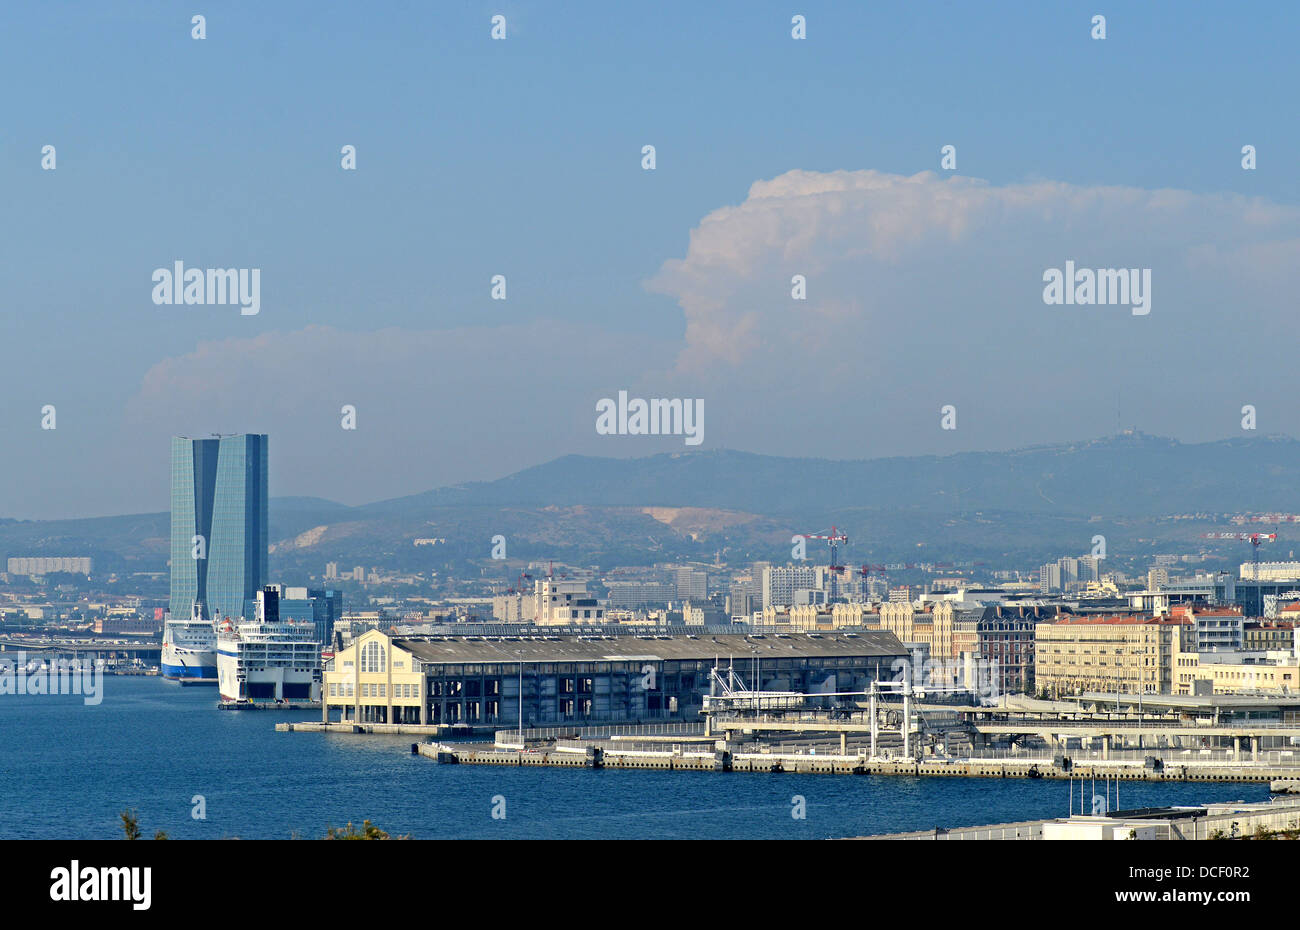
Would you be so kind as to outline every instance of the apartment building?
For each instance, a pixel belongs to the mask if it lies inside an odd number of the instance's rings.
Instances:
[[[1034,678],[1037,689],[1055,696],[1094,692],[1173,694],[1178,655],[1191,628],[1191,621],[1183,617],[1153,617],[1142,615],[1065,617],[1038,624],[1035,630]]]
[[[1226,694],[1264,694],[1293,695],[1300,692],[1300,662],[1292,649],[1260,653],[1182,653],[1177,657],[1175,693],[1182,695]]]
[[[796,603],[795,594],[796,590],[822,590],[824,569],[817,566],[796,566],[776,567],[768,566],[762,570],[762,607],[792,606]]]
[[[950,601],[930,604],[919,610],[910,602],[887,602],[881,604],[877,622],[880,628],[892,633],[902,642],[924,646],[931,660],[946,661],[955,658],[953,639],[954,607]]]

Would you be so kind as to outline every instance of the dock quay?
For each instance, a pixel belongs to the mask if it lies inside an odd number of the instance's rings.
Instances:
[[[708,771],[723,772],[888,775],[919,777],[951,777],[1075,779],[1080,778],[1156,781],[1268,783],[1295,781],[1300,774],[1300,768],[1252,763],[1191,763],[1154,765],[1143,760],[1103,760],[967,758],[914,760],[812,752],[783,752],[764,747],[752,752],[728,749],[724,740],[715,743],[685,742],[672,745],[635,744],[635,748],[601,741],[560,739],[531,744],[520,750],[518,744],[506,745],[423,743],[412,747],[419,754],[443,764],[464,764]]]
[[[499,724],[438,723],[430,724],[408,723],[355,722],[348,721],[307,721],[276,724],[277,732],[314,732],[344,734],[406,735],[473,740],[509,740],[517,738],[517,730],[503,731]],[[608,724],[523,729],[526,740],[533,742],[561,737],[576,737],[579,733],[610,734],[628,731],[642,734],[639,738],[651,740],[705,738],[703,723],[659,723],[634,720]],[[317,703],[308,706],[319,709],[321,705]],[[274,705],[283,710],[286,705]]]
[[[1265,838],[1280,835],[1293,836],[1300,832],[1300,798],[1275,798],[1261,803],[1216,803],[1197,806],[1149,808],[1096,814],[1073,814],[1053,819],[853,837],[858,840],[1050,840],[1125,839],[1162,841]]]
[[[1068,753],[1047,751],[995,752],[955,738],[942,741],[947,750],[904,744],[901,733],[878,730],[875,737],[833,729],[836,723],[856,729],[856,723],[819,717],[793,733],[765,734],[712,719],[704,722],[508,730],[497,730],[494,742],[446,744],[434,739],[412,746],[412,751],[444,764],[515,765],[769,773],[775,772],[952,777],[1055,779],[1091,778],[1136,781],[1157,781],[1268,783],[1279,793],[1300,790],[1300,753],[1277,751],[1260,753],[1216,751],[1170,747],[1129,750],[1076,748]]]
[[[292,732],[344,734],[409,735],[433,738],[487,738],[495,728],[487,727],[470,727],[452,724],[397,724],[307,721],[279,722],[275,726],[276,732]],[[320,704],[311,705],[319,709]]]

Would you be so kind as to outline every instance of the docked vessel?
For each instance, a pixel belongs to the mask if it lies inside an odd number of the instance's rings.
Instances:
[[[221,700],[225,702],[319,702],[321,687],[321,649],[315,638],[315,624],[310,622],[280,621],[278,607],[279,590],[272,586],[257,592],[256,618],[251,622],[226,620],[217,624],[217,667]]]
[[[186,683],[215,683],[217,679],[216,634],[213,622],[204,618],[202,602],[194,601],[189,619],[168,618],[165,622],[161,655],[161,670],[165,678]]]

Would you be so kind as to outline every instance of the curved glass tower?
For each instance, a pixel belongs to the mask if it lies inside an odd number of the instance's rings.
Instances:
[[[210,439],[173,438],[171,453],[171,575],[170,611],[173,617],[189,617],[195,600],[202,604],[204,619],[215,616],[252,618],[257,591],[264,585],[267,573],[268,526],[267,521],[268,487],[267,454],[268,437],[263,434],[243,434]]]

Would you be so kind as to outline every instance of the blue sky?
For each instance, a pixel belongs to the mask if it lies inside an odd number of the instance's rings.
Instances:
[[[564,453],[639,455],[682,448],[680,438],[596,436],[594,402],[623,388],[707,401],[706,447],[841,457],[943,452],[1092,436],[1113,430],[1117,402],[1127,424],[1192,441],[1239,434],[1240,405],[1258,403],[1261,431],[1300,433],[1289,362],[1293,242],[1297,240],[1296,7],[1282,4],[1078,3],[512,3],[125,3],[8,5],[0,14],[0,203],[0,283],[6,299],[0,369],[7,468],[0,515],[29,518],[157,510],[166,506],[167,436],[243,430],[271,432],[273,494],[314,494],[357,503],[510,472]],[[753,185],[793,172],[937,173],[941,145],[957,145],[958,175],[1000,190],[1057,181],[1072,191],[1016,215],[1006,203],[978,209],[980,235],[899,258],[885,244],[856,267],[853,224],[828,235],[826,213],[781,221],[812,242],[797,268],[813,268],[808,315],[784,316],[791,332],[830,331],[831,339],[784,341],[769,313],[788,314],[788,274],[761,249],[747,250],[720,297],[662,277],[666,262],[687,259],[693,230],[715,212],[744,205]],[[1037,301],[1041,269],[1068,259],[1155,267],[1156,310],[1141,322],[1111,308],[1069,318]],[[230,307],[156,307],[150,300],[152,270],[182,259],[188,266],[261,268],[262,313],[246,318]],[[1256,239],[1258,208],[1238,200],[1202,229],[1194,217],[1216,213],[1194,198],[1172,217],[1123,195],[1081,220],[1069,212],[1093,191],[1124,188],[1252,197],[1278,213]],[[759,348],[741,358],[696,351],[686,325],[745,326],[752,309]],[[912,321],[897,329],[856,303],[859,288],[876,289]],[[953,434],[938,432],[938,407],[950,401],[963,413]],[[342,403],[358,405],[358,430],[338,428]],[[490,301],[488,280],[507,274],[509,300]],[[849,207],[872,229],[881,206],[873,201]],[[339,169],[341,145],[357,146],[358,171]],[[1259,170],[1241,170],[1241,145],[1257,146]],[[494,13],[507,16],[507,41],[488,38]],[[792,14],[807,16],[808,40],[790,39]],[[657,146],[657,170],[640,170],[640,147]],[[42,405],[57,406],[57,430],[40,430]],[[1055,249],[1016,265],[1021,240],[1027,256],[1047,238]],[[1089,38],[1093,14],[1107,16],[1107,39]],[[207,16],[207,39],[190,38],[192,14]],[[57,146],[57,170],[39,168],[44,144]],[[1033,391],[1011,382],[1021,358]]]

